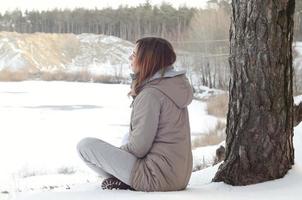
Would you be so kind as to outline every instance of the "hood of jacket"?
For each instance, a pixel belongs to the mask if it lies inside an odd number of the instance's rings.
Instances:
[[[143,88],[147,87],[151,87],[155,88],[159,90],[174,102],[178,108],[183,108],[187,106],[192,102],[193,96],[193,90],[186,76],[186,70],[176,71],[173,66],[168,66],[164,71],[160,70],[157,72],[150,78],[143,83]]]

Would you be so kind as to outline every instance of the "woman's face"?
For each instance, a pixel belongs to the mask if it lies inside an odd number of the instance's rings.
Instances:
[[[137,46],[136,46],[133,51],[129,58],[129,59],[131,63],[131,68],[134,73],[137,73],[138,72],[137,59],[136,54],[137,50]]]

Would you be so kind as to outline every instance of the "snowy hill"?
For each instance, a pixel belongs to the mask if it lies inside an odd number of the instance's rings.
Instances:
[[[82,34],[78,35],[70,34],[48,34],[44,33],[24,34],[13,32],[0,32],[0,70],[4,69],[17,70],[25,70],[32,73],[42,71],[69,70],[69,71],[80,70],[85,68],[95,73],[108,74],[115,74],[117,69],[125,72],[122,74],[129,74],[129,62],[128,58],[132,51],[134,46],[131,42],[126,41],[116,37],[110,36],[90,34]]]

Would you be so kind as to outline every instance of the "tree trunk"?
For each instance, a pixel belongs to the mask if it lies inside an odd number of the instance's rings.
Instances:
[[[292,51],[293,29],[293,19],[295,0],[232,0],[233,15],[230,31],[230,56],[229,60],[231,73],[229,89],[230,94],[226,133],[226,156],[224,162],[220,166],[213,180],[217,182],[221,181],[233,185],[245,185],[258,183],[283,177],[294,163],[293,134],[293,82]]]

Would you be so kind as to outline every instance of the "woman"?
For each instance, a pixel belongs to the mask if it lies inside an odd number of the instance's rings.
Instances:
[[[129,94],[133,97],[131,118],[130,122],[129,137],[127,143],[118,148],[103,141],[95,138],[86,138],[80,141],[77,147],[79,154],[86,164],[102,176],[106,178],[102,184],[102,189],[128,189],[142,191],[173,191],[185,189],[189,181],[192,170],[192,158],[190,132],[189,120],[187,106],[192,102],[192,89],[185,75],[185,71],[176,71],[172,66],[176,59],[176,56],[171,44],[167,41],[161,38],[151,37],[147,37],[137,40],[135,49],[130,57],[133,74],[133,80]]]

